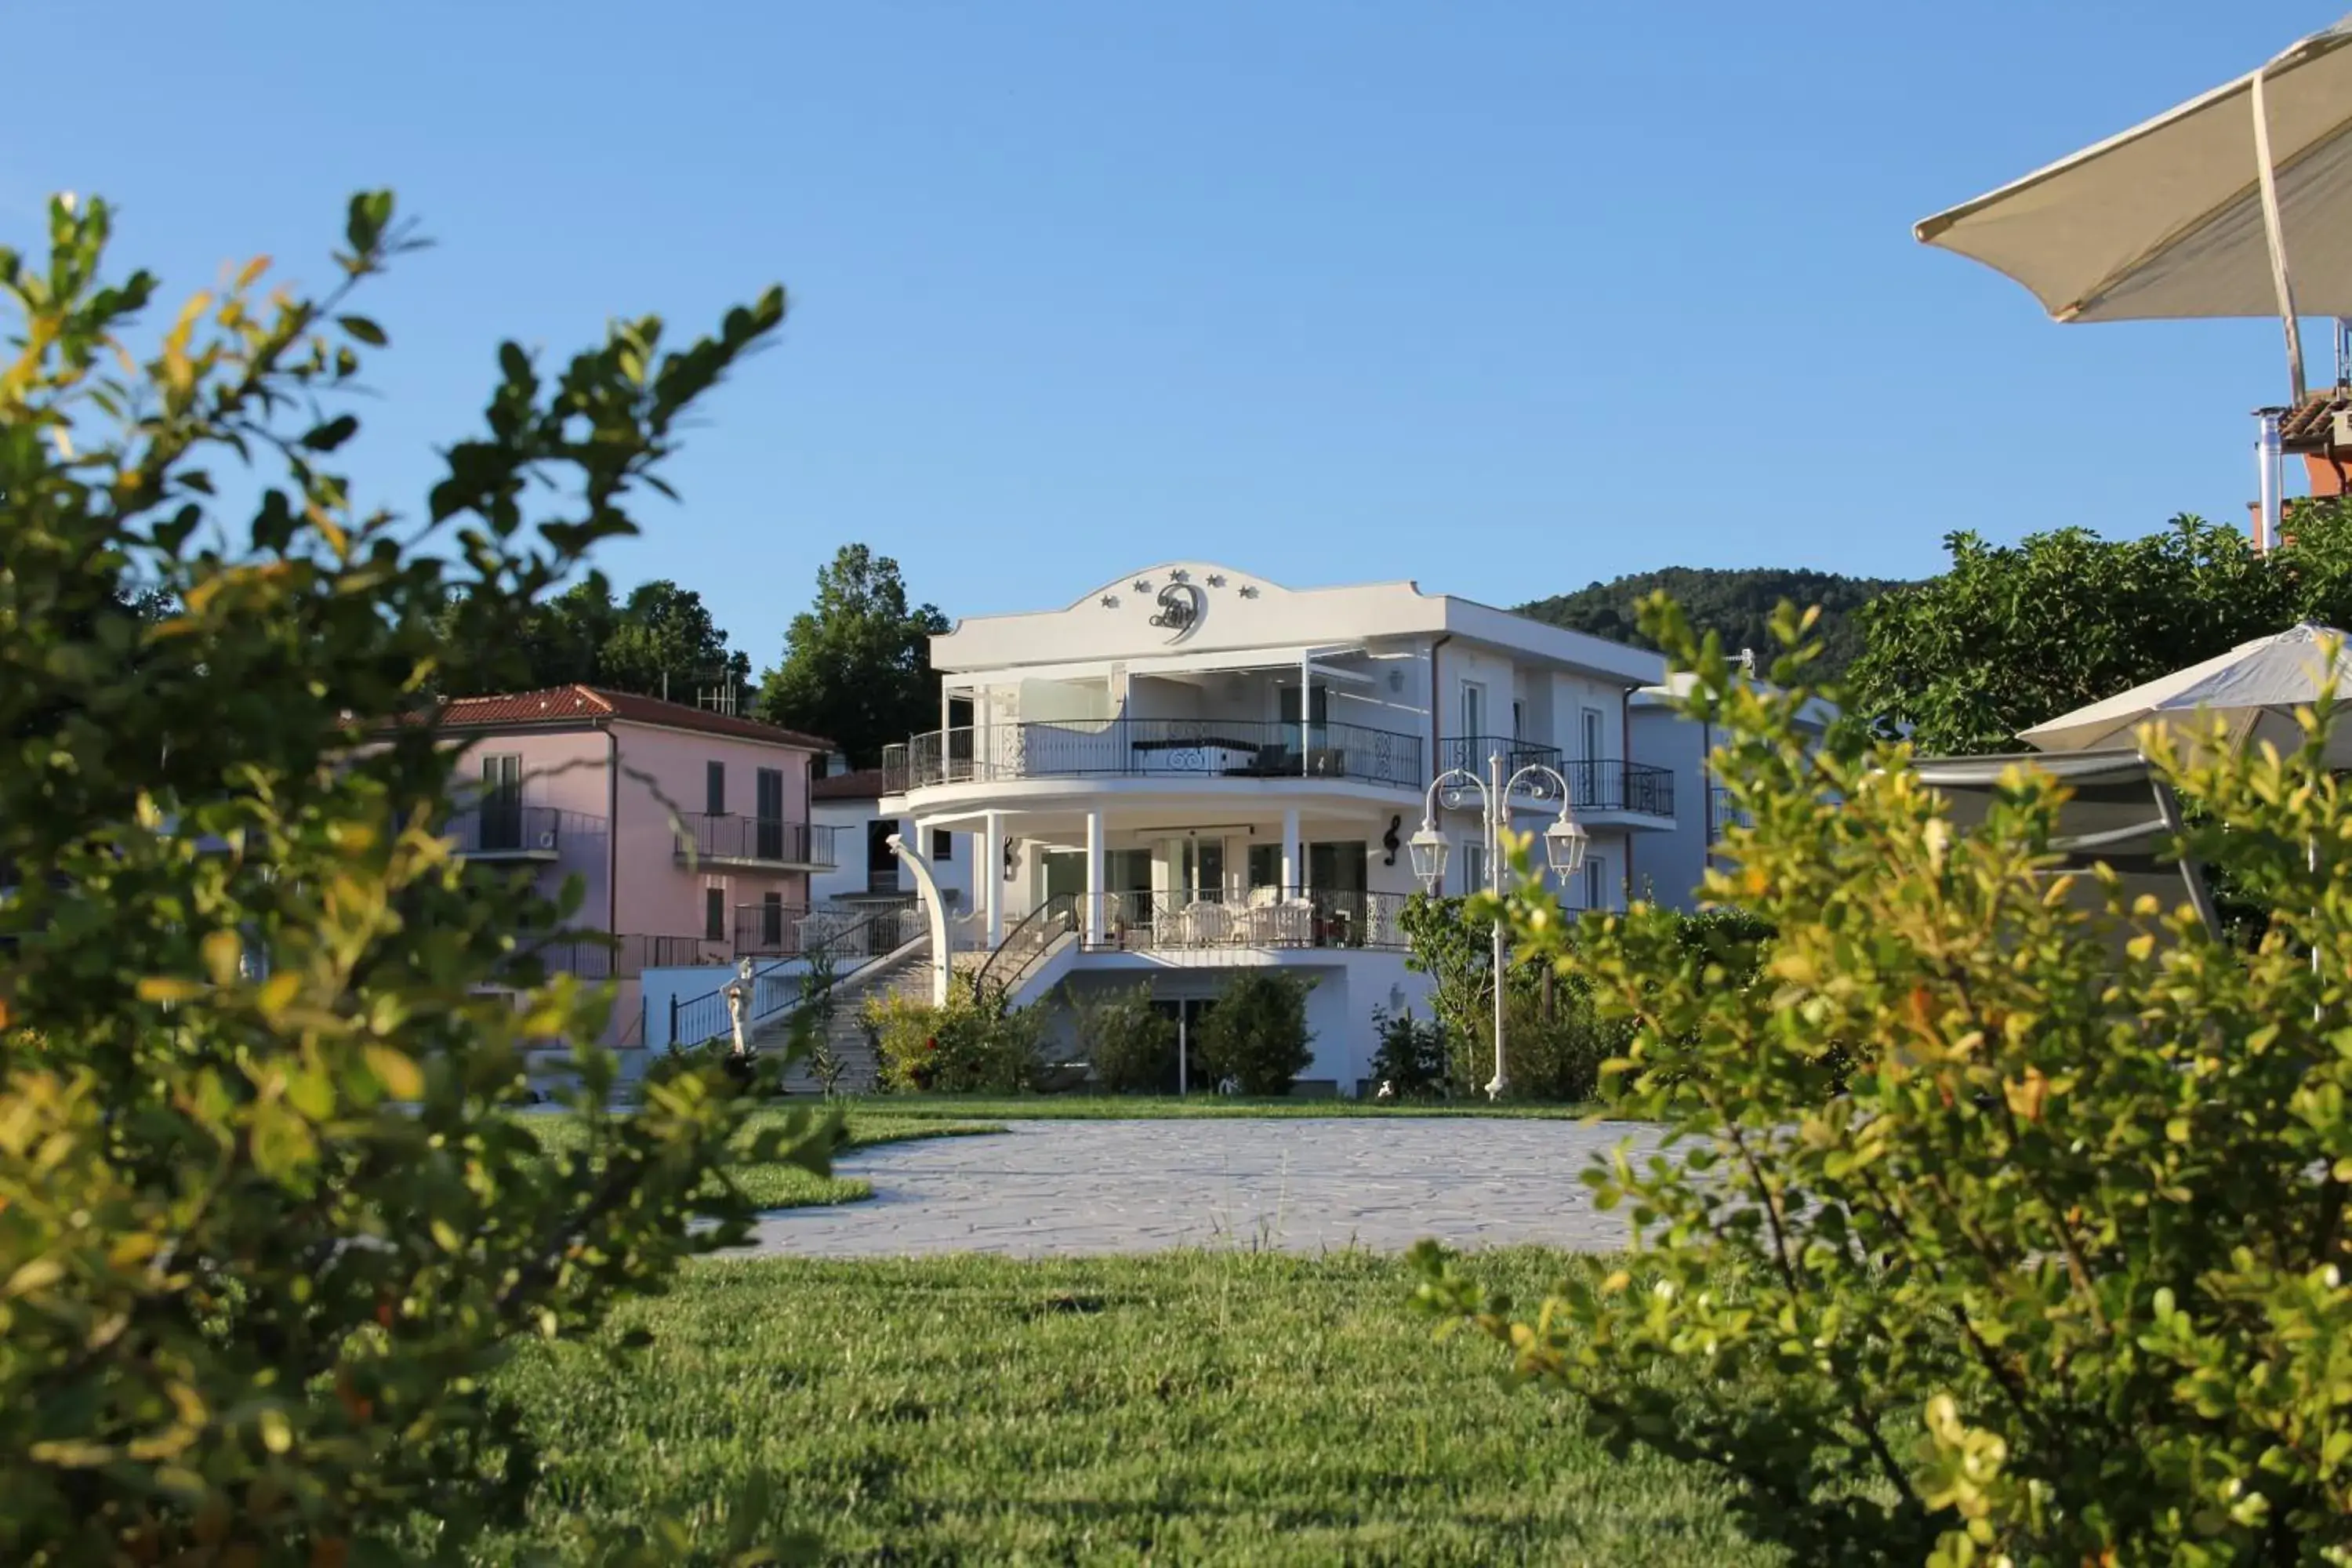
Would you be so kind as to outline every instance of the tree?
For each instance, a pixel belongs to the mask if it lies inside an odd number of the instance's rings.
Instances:
[[[1906,584],[1893,581],[1799,569],[1669,569],[1627,575],[1523,605],[1518,613],[1559,626],[1643,647],[1655,647],[1642,629],[1637,605],[1649,595],[1664,591],[1676,600],[1697,632],[1716,631],[1727,649],[1752,648],[1763,657],[1773,648],[1769,627],[1774,611],[1782,601],[1822,608],[1817,634],[1822,643],[1822,679],[1835,679],[1860,651],[1862,639],[1853,616],[1878,595]]]
[[[750,678],[749,656],[731,648],[727,633],[718,626],[698,594],[665,579],[640,584],[623,601],[615,601],[608,578],[593,570],[565,591],[532,606],[510,626],[489,628],[494,643],[476,651],[478,665],[452,671],[441,685],[446,695],[458,695],[582,683],[694,703],[701,691],[719,686],[746,687]]]
[[[1247,969],[1237,971],[1200,1020],[1198,1051],[1204,1071],[1213,1079],[1232,1079],[1244,1095],[1272,1098],[1288,1094],[1297,1075],[1312,1065],[1311,1034],[1307,1018],[1307,1000],[1316,982],[1279,969]]]
[[[816,598],[811,609],[795,616],[787,631],[782,662],[764,673],[758,700],[759,716],[772,722],[831,738],[856,767],[877,763],[883,747],[937,726],[939,682],[929,665],[929,638],[950,629],[946,617],[929,603],[910,609],[897,561],[877,556],[864,544],[849,544],[818,573]]]
[[[682,589],[667,579],[643,584],[632,592],[599,651],[599,680],[602,684],[692,703],[702,688],[747,686],[751,675],[749,655],[730,649],[727,634],[717,626],[697,592]]]
[[[2044,774],[2017,773],[1979,824],[1962,834],[1906,757],[1846,722],[1817,746],[1798,722],[1810,686],[1801,653],[1777,661],[1778,692],[1742,682],[1663,605],[1650,624],[1699,678],[1685,712],[1725,736],[1718,773],[1755,826],[1732,829],[1707,895],[1748,903],[1774,930],[1759,982],[1742,984],[1739,957],[1690,944],[1662,913],[1643,907],[1580,927],[1572,948],[1550,893],[1524,882],[1503,907],[1523,948],[1559,961],[1633,1028],[1620,1108],[1669,1131],[1654,1157],[1624,1151],[1584,1173],[1601,1207],[1630,1206],[1640,1241],[1617,1271],[1521,1311],[1433,1247],[1415,1255],[1426,1307],[1508,1343],[1520,1373],[1578,1391],[1581,1418],[1613,1445],[1646,1447],[1722,1473],[1743,1528],[1803,1563],[2322,1563],[2352,1553],[2351,1057],[2341,1047],[2352,1006],[2352,795],[2318,743],[2336,710],[2315,714],[2303,752],[2157,763],[2206,814],[2187,840],[2281,911],[2250,952],[2212,938],[2190,913],[2133,901],[2105,869],[2053,881],[2062,790]]]
[[[0,380],[0,861],[45,868],[0,902],[0,1558],[13,1563],[456,1561],[481,1528],[517,1519],[540,1462],[488,1376],[519,1338],[582,1335],[620,1298],[657,1289],[682,1258],[746,1236],[751,1209],[726,1175],[731,1147],[821,1167],[835,1129],[805,1114],[740,1145],[748,1104],[713,1075],[685,1076],[631,1115],[607,1111],[614,1058],[593,1047],[610,993],[547,973],[537,951],[562,939],[580,889],[550,902],[521,879],[467,878],[444,835],[457,753],[433,728],[428,700],[451,643],[485,647],[602,540],[630,532],[630,492],[651,484],[696,402],[782,317],[781,289],[729,314],[717,335],[671,350],[649,317],[552,368],[504,343],[482,433],[450,447],[417,527],[357,506],[331,458],[359,428],[348,405],[383,328],[351,310],[352,294],[406,246],[387,193],[352,200],[338,287],[321,300],[263,292],[266,259],[183,309],[143,365],[121,346],[159,287],[148,273],[106,279],[107,205],[52,202],[47,258],[0,249],[0,296],[17,316]],[[524,1118],[527,1048],[565,1041],[582,1088],[568,1119]],[[212,465],[268,462],[249,521],[224,515]]]
[[[2076,528],[2032,535],[2014,546],[1996,547],[1966,531],[1947,539],[1952,564],[1937,579],[1888,592],[1861,613],[1864,651],[1849,670],[1843,699],[1849,709],[1908,735],[1924,753],[1955,754],[2018,750],[2017,731],[2305,619],[2340,626],[2352,619],[2352,510],[2338,503],[2304,503],[2293,510],[2293,544],[2264,558],[2240,531],[2184,515],[2161,532],[2118,542]]]

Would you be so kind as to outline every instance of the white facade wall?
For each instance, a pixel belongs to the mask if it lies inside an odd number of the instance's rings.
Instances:
[[[1696,891],[1703,878],[1708,858],[1710,821],[1706,727],[1685,719],[1665,707],[1643,702],[1633,709],[1633,742],[1642,761],[1671,769],[1675,776],[1677,814],[1673,832],[1647,837],[1640,847],[1633,896],[1685,912],[1696,907]]]
[[[879,896],[869,884],[867,849],[870,824],[886,819],[876,798],[820,800],[812,804],[813,821],[834,828],[838,865],[834,870],[810,876],[811,900],[819,904]],[[948,859],[932,859],[935,845],[929,830],[921,830],[912,815],[888,817],[908,846],[924,858],[942,889],[959,909],[971,908],[973,835],[950,831],[947,839]],[[911,899],[916,893],[912,874],[895,861],[889,895]]]

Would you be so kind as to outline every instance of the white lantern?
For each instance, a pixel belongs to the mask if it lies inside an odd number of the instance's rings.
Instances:
[[[1444,873],[1451,849],[1451,842],[1430,819],[1424,818],[1423,825],[1408,842],[1410,858],[1413,872],[1426,892],[1434,893]]]
[[[1572,875],[1582,867],[1589,846],[1589,834],[1564,812],[1543,834],[1548,864],[1557,877],[1565,878]]]

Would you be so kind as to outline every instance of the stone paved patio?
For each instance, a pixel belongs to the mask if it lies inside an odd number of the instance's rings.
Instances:
[[[967,1251],[1027,1256],[1134,1252],[1188,1247],[1325,1250],[1354,1246],[1395,1252],[1430,1235],[1461,1247],[1536,1243],[1591,1251],[1621,1247],[1628,1236],[1622,1215],[1597,1212],[1578,1175],[1593,1154],[1629,1138],[1640,1148],[1654,1145],[1654,1132],[1622,1124],[1478,1118],[1014,1121],[1005,1134],[927,1139],[855,1152],[837,1163],[839,1173],[866,1177],[876,1192],[871,1202],[780,1211],[761,1223],[755,1250],[808,1256],[887,1256]]]

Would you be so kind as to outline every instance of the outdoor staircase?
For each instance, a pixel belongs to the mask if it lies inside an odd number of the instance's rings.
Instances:
[[[874,1044],[864,1026],[863,1015],[868,1000],[894,998],[930,999],[932,974],[931,942],[926,934],[836,980],[830,992],[832,1009],[824,1029],[824,1043],[833,1056],[846,1066],[839,1088],[847,1092],[870,1091],[879,1080],[879,1064]],[[754,1050],[782,1050],[790,1043],[796,1008],[782,1010],[751,1031],[750,1039]],[[793,1092],[814,1092],[822,1088],[805,1058],[790,1064],[784,1082]]]

